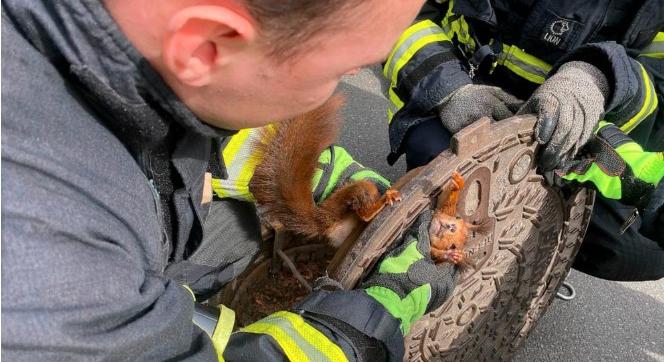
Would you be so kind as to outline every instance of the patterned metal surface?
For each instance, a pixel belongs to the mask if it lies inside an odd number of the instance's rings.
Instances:
[[[477,269],[465,268],[451,300],[415,324],[405,339],[407,360],[415,361],[444,360],[506,360],[515,352],[552,300],[558,287],[564,279],[583,238],[592,211],[593,193],[585,190],[566,195],[547,186],[542,176],[536,174],[534,158],[537,146],[532,137],[535,119],[531,116],[518,116],[493,124],[483,118],[454,136],[452,150],[444,152],[428,165],[421,173],[402,188],[403,201],[385,210],[368,226],[332,273],[346,288],[352,288],[370,269],[380,256],[406,229],[424,209],[428,208],[455,171],[460,172],[466,181],[459,206],[460,216],[471,223],[489,225],[472,235],[466,246],[466,253]]]

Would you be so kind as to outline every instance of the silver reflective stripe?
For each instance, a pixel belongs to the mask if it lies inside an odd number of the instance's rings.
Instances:
[[[534,75],[539,76],[545,79],[548,73],[545,71],[533,65],[527,63],[514,56],[513,54],[509,54],[503,51],[499,56],[499,63],[504,63],[508,62],[513,64],[523,70]]]
[[[334,166],[334,147],[330,147],[322,153],[330,152],[330,162],[324,163],[319,162],[319,168],[322,172],[317,184],[313,192],[313,197],[316,202],[321,201],[323,195],[331,178],[332,173]]]
[[[445,34],[440,28],[432,26],[433,27],[427,27],[416,32],[405,41],[394,53],[388,66],[388,72],[384,73],[389,77],[391,77],[394,71],[396,64],[411,47],[414,43],[426,36],[437,34]]]
[[[338,184],[335,186],[338,187],[344,184],[348,181],[350,181],[351,176],[360,171],[364,170],[365,168],[357,162],[353,161],[350,165],[347,166],[341,174],[338,181]]]

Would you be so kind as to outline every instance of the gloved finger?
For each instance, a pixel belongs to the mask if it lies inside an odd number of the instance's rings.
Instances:
[[[538,119],[535,128],[535,133],[536,139],[541,145],[549,142],[555,130],[559,116],[559,102],[552,95],[545,94],[532,97],[516,114],[522,114],[535,113]]]
[[[459,102],[458,106],[441,108],[438,115],[443,125],[450,133],[455,134],[465,127],[471,124],[480,118],[486,115],[486,111],[482,108],[477,106],[477,100],[472,107],[465,102]]]
[[[590,159],[573,160],[566,163],[559,168],[552,171],[557,177],[563,180],[571,180],[570,175],[575,174],[580,175],[584,175],[589,170],[593,163],[593,158],[588,158]]]
[[[459,275],[459,268],[450,263],[443,263],[439,266],[421,261],[414,264],[408,271],[408,278],[414,285],[429,286],[428,291],[430,295],[428,299],[428,304],[426,308],[427,313],[441,306],[452,294]]]
[[[512,95],[497,87],[492,87],[498,89],[493,91],[493,96],[497,99],[511,112],[510,116],[514,115],[524,103],[524,101]],[[500,118],[503,119],[505,118]]]
[[[580,134],[579,138],[578,147],[576,151],[588,143],[593,136],[595,128],[599,122],[600,115],[596,113],[589,111],[583,104],[579,104],[583,113],[582,116],[584,120],[583,129]]]
[[[570,135],[574,130],[574,106],[567,103],[560,103],[558,110],[559,117],[556,121],[556,126],[554,131],[541,153],[539,162],[544,171],[554,169],[574,145],[576,140],[570,140]]]
[[[564,113],[563,120],[558,122],[568,126],[562,128],[568,128],[568,132],[563,139],[564,141],[561,145],[559,152],[560,157],[557,166],[567,157],[572,158],[581,146],[581,136],[585,123],[584,114],[580,105],[577,100],[577,102],[568,103],[563,109]]]
[[[550,142],[544,146],[544,147],[540,152],[539,158],[539,162],[540,166],[543,171],[547,171],[555,169],[556,164],[558,164],[560,158],[558,154],[557,149],[561,146],[554,143]]]
[[[568,152],[561,154],[559,160],[558,159],[555,167],[554,165],[554,169],[560,167],[569,163],[573,160],[576,155],[578,151],[573,148],[568,151]]]
[[[506,104],[501,102],[498,102],[492,107],[490,116],[494,119],[492,120],[499,121],[508,118],[514,115],[514,113]]]
[[[563,187],[566,183],[568,181],[562,178],[565,174],[564,170],[558,169],[554,169],[556,170],[552,170],[541,173],[544,177],[546,183],[550,186]],[[571,165],[568,162],[567,165]],[[570,162],[575,162],[574,160]]]
[[[433,214],[432,210],[427,208],[422,214],[420,214],[415,224],[417,227],[417,232],[416,236],[418,241],[417,246],[418,251],[423,255],[426,260],[431,260],[431,248],[429,234],[429,230]]]

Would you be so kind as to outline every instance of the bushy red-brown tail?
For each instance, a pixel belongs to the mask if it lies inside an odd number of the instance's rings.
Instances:
[[[334,215],[317,207],[312,197],[312,179],[318,163],[319,155],[336,140],[342,124],[339,111],[344,102],[343,97],[338,95],[333,97],[320,107],[308,113],[280,123],[271,128],[265,128],[259,142],[255,145],[256,155],[260,159],[249,186],[251,192],[261,208],[262,216],[271,222],[278,222],[287,230],[301,235],[307,238],[316,238],[324,235],[325,231],[336,221]]]

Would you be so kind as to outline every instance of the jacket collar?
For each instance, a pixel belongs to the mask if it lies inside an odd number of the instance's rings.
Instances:
[[[25,38],[57,67],[65,77],[78,83],[78,87],[82,94],[100,114],[107,115],[106,121],[120,138],[130,137],[129,144],[157,142],[165,137],[168,123],[175,121],[185,129],[209,138],[226,136],[233,133],[204,124],[178,99],[148,62],[128,40],[99,0],[57,0],[47,1],[3,0],[3,11]]]

